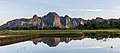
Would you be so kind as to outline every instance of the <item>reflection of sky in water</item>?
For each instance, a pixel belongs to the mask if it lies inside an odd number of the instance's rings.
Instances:
[[[0,49],[0,53],[119,53],[120,51],[120,46],[119,42],[120,44],[120,39],[118,38],[113,38],[115,39],[108,38],[106,41],[93,39],[87,38],[82,39],[84,40],[73,40],[66,44],[67,43],[63,42],[59,43],[56,47],[50,47],[46,44],[42,43],[44,42],[39,43],[36,45],[34,45],[32,41],[28,41],[15,44],[5,46],[1,46]],[[113,48],[110,47],[113,46]]]

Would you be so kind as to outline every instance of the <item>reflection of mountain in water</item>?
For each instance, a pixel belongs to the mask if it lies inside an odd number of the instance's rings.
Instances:
[[[60,36],[59,34],[59,37],[55,37],[57,36],[58,36],[58,35],[51,37],[49,37],[49,35],[44,37],[38,36],[40,35],[36,36],[38,35],[30,36],[20,36],[22,35],[18,36],[12,36],[8,37],[10,36],[6,37],[0,37],[0,46],[4,46],[17,43],[27,41],[32,40],[35,45],[36,45],[40,42],[42,42],[46,44],[51,47],[55,47],[56,46],[61,42],[69,43],[71,40],[81,40],[85,38],[89,38],[93,39],[107,41],[104,39],[111,38],[120,38],[120,33],[85,33],[85,34],[78,36],[79,35],[75,36],[77,35],[71,35],[70,37],[63,35]],[[36,39],[37,38],[39,39]]]
[[[53,47],[57,46],[60,42],[64,42],[67,43],[71,41],[72,40],[80,40],[85,36],[80,36],[82,37],[45,37],[37,39],[34,39],[33,42],[36,46],[38,44],[36,43],[42,42],[46,44],[51,47]]]
[[[86,33],[82,36],[76,37],[44,37],[37,39],[32,40],[35,45],[36,45],[40,42],[44,42],[42,43],[46,44],[51,47],[55,47],[56,46],[61,42],[69,43],[71,40],[81,40],[85,38],[89,38],[98,40],[102,40],[105,41],[104,38],[106,39],[109,38],[120,38],[120,34],[114,33],[116,34],[112,33]]]

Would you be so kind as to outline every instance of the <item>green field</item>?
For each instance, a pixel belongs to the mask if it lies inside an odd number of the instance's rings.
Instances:
[[[0,31],[0,35],[79,35],[85,33],[120,33],[120,30],[11,30],[13,31],[1,32]]]
[[[4,32],[0,33],[0,35],[72,35],[83,34],[81,32],[72,30],[12,30],[14,31]]]

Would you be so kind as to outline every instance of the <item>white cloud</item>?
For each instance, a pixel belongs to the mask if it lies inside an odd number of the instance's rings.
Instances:
[[[120,8],[119,6],[117,7],[112,7],[114,8],[117,9],[115,8]]]
[[[86,11],[96,11],[94,12],[99,11],[103,11],[103,9],[86,9]]]
[[[120,12],[120,11],[116,10],[109,10],[109,12],[113,12],[117,13]]]
[[[100,46],[92,46],[90,47],[82,47],[80,48],[88,49],[99,48],[104,48]]]
[[[76,9],[72,10],[69,11],[83,11],[86,12],[84,11],[89,12],[97,12],[105,10],[103,9]]]

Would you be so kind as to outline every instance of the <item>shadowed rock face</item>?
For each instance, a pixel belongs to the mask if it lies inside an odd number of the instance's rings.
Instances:
[[[67,15],[63,16],[65,17],[61,17],[61,22],[64,27],[64,28],[68,28],[71,27],[70,24],[71,18]]]
[[[32,24],[35,26],[41,26],[41,17],[39,17],[36,15],[34,15],[32,19]]]
[[[9,27],[9,28],[16,27],[21,27],[25,24],[23,23],[27,23],[28,25],[28,23],[30,20],[31,19],[27,19],[21,18],[23,19],[17,19],[10,21],[5,24],[4,24],[0,27],[6,27],[4,28]]]
[[[56,26],[61,27],[60,17],[57,13],[53,12],[48,13],[46,16],[43,16],[42,20],[45,24],[45,26]]]
[[[71,18],[67,15],[63,16],[65,17],[61,17],[55,12],[49,12],[49,13],[41,18],[42,17],[38,17],[36,14],[32,17],[34,18],[29,19],[21,18],[22,19],[17,19],[10,21],[5,24],[4,23],[1,27],[7,28],[6,27],[10,28],[15,27],[26,27],[37,26],[41,28],[44,27],[49,27],[47,26],[53,27],[54,26],[62,28],[68,28],[72,27],[70,28],[78,26],[80,23],[81,25],[81,22],[84,24],[84,21],[83,19],[79,20],[79,18],[72,18],[74,19]],[[82,21],[83,21],[83,22],[82,22]]]

